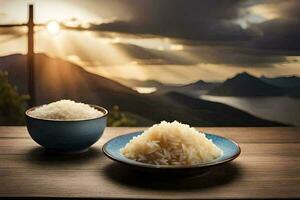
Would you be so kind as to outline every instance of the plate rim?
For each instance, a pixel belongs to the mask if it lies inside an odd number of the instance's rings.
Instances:
[[[139,130],[141,131],[136,131],[124,134],[114,137],[110,139],[102,146],[102,150],[105,156],[106,156],[110,159],[119,163],[124,164],[135,167],[140,167],[152,169],[171,169],[169,170],[176,169],[187,169],[202,168],[223,164],[229,162],[237,158],[241,153],[241,149],[238,143],[231,139],[221,136],[218,135],[205,132],[200,132],[202,133],[218,137],[229,141],[235,145],[237,147],[238,151],[233,155],[226,159],[217,161],[211,161],[211,162],[192,165],[156,165],[140,162],[126,158],[127,157],[123,156],[125,159],[123,160],[116,158],[113,156],[106,150],[109,143],[117,139],[122,137],[139,133],[141,134],[145,131],[143,130]]]

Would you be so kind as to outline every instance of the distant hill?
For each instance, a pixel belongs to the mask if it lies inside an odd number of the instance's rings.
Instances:
[[[122,84],[132,88],[133,87],[154,87],[158,88],[165,87],[166,85],[158,81],[154,80],[145,80],[145,81],[134,79],[128,79],[120,78],[116,78],[116,80]]]
[[[131,94],[135,94],[134,91],[117,82],[111,80],[88,72],[81,67],[61,59],[48,57],[44,54],[35,54],[35,81],[37,100],[38,104],[49,102],[49,100],[56,100],[62,97],[66,97],[74,99],[79,99],[83,98],[87,101],[93,101],[95,96],[99,96],[99,91],[105,92],[110,92]],[[0,69],[3,70],[8,71],[9,79],[14,85],[18,86],[20,93],[27,93],[26,70],[26,55],[16,54],[9,56],[1,57],[0,62]]]
[[[183,85],[165,84],[160,82],[156,80],[147,80],[143,81],[134,79],[129,79],[117,78],[117,81],[130,88],[137,87],[154,87],[157,89],[156,93],[163,94],[169,92],[177,92],[189,95],[195,97],[199,97],[199,95],[207,94],[221,96],[241,96],[248,97],[246,96],[254,97],[258,96],[262,97],[275,96],[284,96],[282,95],[298,98],[300,97],[300,77],[294,76],[286,76],[280,77],[270,78],[263,76],[259,78],[256,77],[244,72],[245,73],[238,74],[234,77],[230,79],[225,81],[226,82],[225,86],[222,82],[208,82],[201,80],[188,84]]]
[[[128,87],[134,88],[135,87],[155,87],[156,89],[156,93],[161,94],[174,91],[177,92],[190,95],[191,96],[198,96],[203,93],[204,93],[213,88],[219,85],[221,83],[215,82],[206,82],[201,80],[199,81],[188,84],[167,84],[160,82],[156,80],[147,80],[143,81],[134,79],[130,79],[116,78],[117,81]]]
[[[250,97],[254,97],[275,96],[281,96],[286,94],[285,90],[281,88],[267,83],[254,76],[251,75],[245,72],[238,74],[232,78],[228,79],[224,82],[218,86],[214,88],[208,92],[209,95],[222,96],[229,96]]]
[[[216,87],[221,84],[218,82],[206,82],[202,80],[198,80],[200,81],[196,81],[196,82],[181,86],[179,86],[179,88],[189,90],[210,90]]]
[[[293,98],[300,98],[300,77],[294,76],[287,76],[281,77],[269,78],[262,76],[260,79],[265,82],[269,84],[273,85],[280,88],[285,91],[285,95],[289,96]]]
[[[175,93],[155,95],[142,95],[127,87],[119,83],[98,75],[93,74],[88,72],[81,67],[61,59],[49,57],[43,54],[35,54],[35,78],[37,101],[38,104],[42,104],[47,103],[61,99],[71,99],[87,103],[102,105],[110,110],[114,105],[118,105],[121,109],[137,119],[140,123],[139,126],[147,126],[159,121],[164,120],[171,121],[176,119],[184,123],[190,124],[194,126],[280,126],[283,124],[260,119],[246,113],[230,107],[223,104],[210,102]],[[0,58],[0,70],[6,70],[9,74],[9,79],[12,84],[16,85],[21,93],[27,93],[26,78],[26,56],[20,54],[8,55]]]
[[[211,90],[216,87],[220,85],[220,83],[216,82],[206,82],[202,80],[199,80],[199,81],[181,86],[177,86],[176,88],[171,88],[168,90],[172,91],[176,91],[181,93],[191,95],[189,96],[199,97],[199,95],[204,94],[205,94],[210,90]]]
[[[156,93],[159,94],[164,94],[170,92],[176,92],[180,93],[193,97],[198,97],[203,94],[205,94],[210,90],[213,88],[214,88],[220,84],[221,83],[215,82],[207,82],[200,80],[198,81],[193,83],[182,85],[166,85],[158,87]]]
[[[300,87],[300,77],[294,76],[285,76],[279,77],[269,78],[265,76],[262,76],[260,79],[265,82],[272,85],[279,87],[284,87],[288,88],[293,87]]]

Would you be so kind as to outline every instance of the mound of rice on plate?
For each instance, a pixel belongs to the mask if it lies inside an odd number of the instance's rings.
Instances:
[[[140,135],[135,137],[120,150],[123,155],[128,158],[134,160],[145,163],[160,165],[188,165],[199,164],[209,162],[221,156],[222,152],[212,141],[207,139],[204,134],[189,126],[175,121],[171,123],[163,121],[159,124],[154,125]]]

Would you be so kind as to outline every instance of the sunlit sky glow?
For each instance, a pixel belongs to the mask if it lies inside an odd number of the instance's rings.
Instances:
[[[57,0],[21,0],[23,1],[15,0],[0,0],[0,11],[3,15],[1,18],[0,23],[22,23],[26,22],[27,16],[27,7],[30,3],[34,4],[36,8],[35,11],[35,19],[36,23],[45,23],[51,20],[54,20],[62,22],[66,21],[70,21],[73,19],[80,19],[81,22],[100,22],[104,19],[94,12],[90,12],[90,11],[84,8],[84,6],[78,6],[77,2],[81,4],[85,4],[87,8],[93,5],[91,1],[86,1],[86,3],[83,1],[76,1],[63,0],[65,1]]]
[[[61,30],[60,24],[56,21],[50,21],[49,23],[48,21],[46,28],[49,33],[53,35],[55,35],[59,34],[59,33]]]
[[[89,71],[103,76],[145,80],[152,79],[170,83],[188,83],[201,79],[210,81],[223,80],[240,72],[247,71],[258,76],[300,75],[300,61],[298,53],[294,53],[294,56],[288,55],[281,56],[284,61],[264,62],[260,55],[246,54],[237,55],[246,58],[239,63],[234,57],[225,62],[217,60],[229,50],[213,42],[206,43],[189,41],[184,39],[168,37],[163,35],[148,34],[94,31],[60,30],[58,22],[71,26],[81,26],[87,28],[94,23],[98,24],[123,20],[130,20],[132,17],[126,5],[116,3],[119,1],[100,1],[88,0],[84,1],[74,0],[59,1],[55,0],[29,0],[25,1],[11,0],[0,0],[0,24],[13,23],[27,23],[27,3],[35,3],[35,23],[48,23],[47,28],[40,28],[36,30],[35,44],[36,52],[42,52],[54,57],[59,57],[82,66]],[[239,16],[231,19],[231,23],[237,24],[244,30],[250,29],[254,25],[281,18],[283,13],[272,5],[262,3],[241,7]],[[16,33],[0,31],[0,56],[16,53],[26,53],[26,37],[24,28],[18,28]],[[259,63],[253,62],[249,59],[257,59]],[[231,48],[238,48],[235,43]]]

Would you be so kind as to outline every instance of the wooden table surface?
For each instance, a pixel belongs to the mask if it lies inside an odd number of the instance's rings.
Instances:
[[[300,196],[300,128],[200,128],[198,129],[231,138],[240,144],[243,153],[235,160],[205,175],[197,177],[181,179],[162,179],[154,175],[150,177],[129,170],[123,166],[110,160],[104,156],[101,150],[102,145],[109,139],[118,135],[144,128],[107,128],[103,136],[88,152],[75,155],[49,155],[30,138],[25,127],[0,127],[0,197],[27,197],[38,198],[42,197],[53,198],[113,198],[136,199],[198,199],[257,198],[296,198]]]

